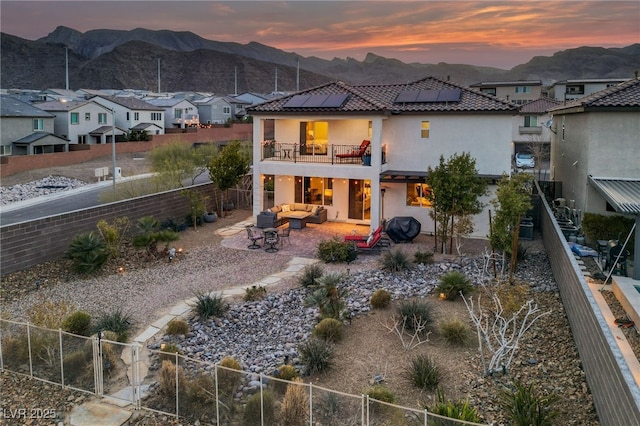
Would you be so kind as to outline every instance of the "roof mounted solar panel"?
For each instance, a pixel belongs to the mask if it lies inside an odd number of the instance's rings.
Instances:
[[[403,103],[416,102],[417,97],[418,99],[419,91],[417,90],[404,90],[399,93],[396,98],[394,102],[397,103]]]
[[[302,107],[305,102],[312,96],[310,95],[295,95],[289,99],[283,106],[284,107]]]
[[[329,95],[317,94],[313,94],[315,95],[311,95],[309,99],[305,101],[302,107],[308,108],[311,107],[321,107],[322,105],[327,99]]]
[[[436,102],[438,99],[440,90],[428,90],[424,89],[426,90],[420,90],[418,96],[416,100],[416,102]]]
[[[461,90],[459,89],[444,89],[439,91],[439,96],[438,94],[437,102],[456,102],[460,101],[461,94]]]
[[[330,94],[324,102],[323,101],[322,107],[342,107],[348,98],[348,94]]]

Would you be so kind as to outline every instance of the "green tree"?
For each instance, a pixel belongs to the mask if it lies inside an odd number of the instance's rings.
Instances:
[[[459,155],[455,154],[446,161],[441,155],[439,165],[434,168],[429,167],[426,182],[432,189],[431,193],[426,194],[433,207],[429,214],[437,223],[436,233],[444,250],[444,245],[449,237],[449,252],[453,253],[453,235],[457,222],[463,220],[470,215],[477,214],[482,211],[483,205],[478,198],[487,193],[487,182],[478,176],[475,159],[471,158],[470,153],[463,153]]]
[[[214,144],[203,144],[195,148],[190,145],[177,141],[173,141],[169,143],[158,147],[150,151],[148,155],[151,163],[151,170],[159,174],[162,179],[170,182],[173,188],[183,187],[185,181],[190,180],[192,186],[195,182],[196,178],[207,171],[206,165],[210,158],[216,155],[217,149]]]
[[[534,177],[527,173],[522,173],[511,176],[503,175],[498,184],[495,198],[491,200],[491,204],[495,207],[496,211],[490,232],[490,242],[493,250],[511,254],[511,275],[515,269],[517,260],[517,252],[519,232],[519,224],[522,217],[532,208],[531,199],[531,184]]]
[[[241,145],[239,141],[235,141],[224,147],[217,155],[213,157],[206,163],[209,170],[209,175],[211,179],[225,195],[226,200],[228,201],[228,190],[238,183],[242,177],[248,173],[250,169],[250,157],[249,150]],[[224,212],[223,207],[220,211]]]

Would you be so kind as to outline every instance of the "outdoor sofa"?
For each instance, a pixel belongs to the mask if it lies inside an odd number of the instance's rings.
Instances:
[[[298,216],[302,212],[306,212],[310,214],[306,219],[307,223],[321,224],[327,221],[327,211],[323,206],[311,204],[297,203],[281,204],[273,207],[258,214],[256,226],[261,229],[268,228],[276,228],[288,222],[289,218]]]

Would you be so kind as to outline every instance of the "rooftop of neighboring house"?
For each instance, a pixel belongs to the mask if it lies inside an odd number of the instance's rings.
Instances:
[[[71,111],[90,103],[90,101],[49,101],[45,102],[37,103],[34,105],[43,110],[48,111]]]
[[[270,113],[274,112],[285,113],[346,113],[357,112],[398,114],[405,113],[438,112],[468,112],[472,111],[495,112],[517,112],[517,105],[512,103],[451,82],[431,77],[408,83],[377,85],[349,85],[343,82],[332,82],[257,105],[249,108],[252,113]]]
[[[176,105],[182,102],[190,102],[191,104],[191,101],[186,100],[183,98],[168,98],[166,99],[154,99],[146,100],[146,102],[159,107],[171,107]]]
[[[609,78],[605,79],[570,79],[558,81],[553,84],[553,86],[557,85],[576,84],[597,84],[616,83],[620,83],[629,80],[629,78]]]
[[[29,103],[25,102],[10,95],[0,95],[0,116],[5,117],[17,117],[40,118],[54,118],[55,115],[36,107]]]
[[[521,106],[519,110],[520,114],[543,114],[552,108],[559,106],[563,102],[550,98],[543,97],[532,101],[525,104]]]
[[[473,84],[468,87],[475,87],[479,88],[488,87],[496,87],[501,86],[499,87],[520,86],[542,86],[542,80],[519,80],[515,81],[493,81],[481,82]]]
[[[570,102],[566,104],[550,109],[551,112],[558,112],[569,109],[582,108],[586,109],[595,108],[618,108],[631,109],[634,111],[640,111],[640,78],[634,78],[617,85],[609,87],[605,89]]]
[[[133,97],[106,96],[98,96],[99,98],[107,100],[124,107],[130,110],[143,110],[158,111],[162,111],[162,109],[152,104]],[[94,97],[90,99],[94,99]]]

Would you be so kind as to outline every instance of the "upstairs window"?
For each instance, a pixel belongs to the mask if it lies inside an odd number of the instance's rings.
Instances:
[[[183,110],[181,109],[175,109],[174,112],[174,117],[175,119],[179,119],[182,118],[182,114]]]
[[[429,138],[430,126],[430,122],[428,121],[422,121],[421,124],[421,138]]]
[[[538,126],[537,121],[537,116],[525,116],[524,119],[524,127],[536,127]]]
[[[33,119],[33,130],[36,131],[40,131],[44,130],[44,128],[43,119]]]
[[[98,123],[101,124],[107,124],[107,114],[105,113],[98,113]]]
[[[531,87],[529,86],[516,86],[515,88],[515,92],[524,94],[531,93]]]
[[[86,112],[85,115],[85,121],[90,121],[91,119],[91,114],[90,112]]]
[[[162,120],[162,114],[160,113],[151,113],[151,120],[154,121],[158,121]]]
[[[223,109],[223,114],[230,114],[231,112],[231,108],[228,106],[224,106]]]
[[[134,112],[134,120],[137,121],[139,120],[139,112]]]
[[[79,123],[79,113],[75,112],[72,112],[70,115],[70,123],[73,125],[78,125]]]
[[[584,85],[567,85],[566,88],[566,94],[579,95],[585,94],[584,93]]]
[[[482,87],[481,92],[495,96],[496,94],[496,88],[483,88]]]

